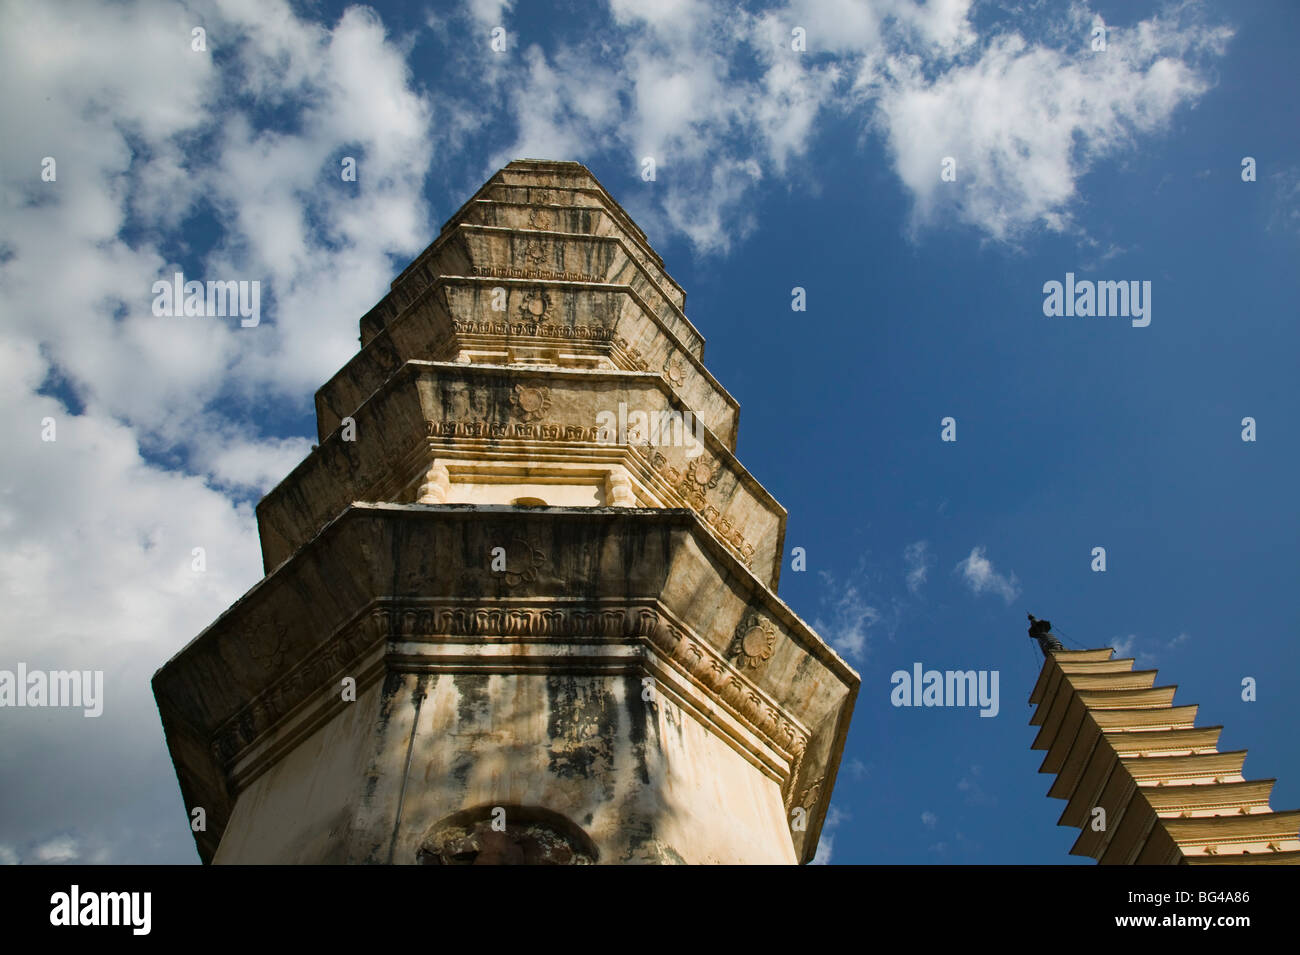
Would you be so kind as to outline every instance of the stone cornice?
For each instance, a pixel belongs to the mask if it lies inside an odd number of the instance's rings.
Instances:
[[[579,163],[530,160],[514,160],[496,173],[445,222],[440,231],[444,232],[457,223],[471,206],[497,188],[520,188],[540,191],[559,190],[579,192],[596,197],[618,223],[659,267],[664,268],[662,259],[650,244],[646,235],[587,167]],[[547,171],[573,180],[573,185],[540,185],[507,183],[507,174]],[[681,287],[668,275],[668,280],[681,292]],[[591,186],[577,184],[587,179]]]
[[[608,277],[589,273],[566,275],[540,266],[521,266],[473,261],[469,243],[473,237],[511,239],[526,235],[541,248],[546,243],[563,243],[577,245],[606,246],[616,248],[644,282],[663,302],[663,311],[655,309],[652,302],[646,302],[698,358],[703,358],[705,339],[676,302],[668,295],[629,248],[623,237],[539,231],[522,232],[511,228],[460,223],[437,240],[393,285],[388,294],[362,320],[363,325],[378,320],[384,324],[413,301],[423,288],[445,274],[453,274],[442,267],[434,268],[435,260],[443,251],[457,243],[467,266],[457,262],[453,273],[543,280],[548,279],[587,282],[598,284],[608,283]]]
[[[519,509],[483,506],[366,505],[350,507],[296,555],[257,585],[154,676],[154,689],[187,804],[209,808],[209,833],[198,840],[209,858],[232,797],[227,766],[278,721],[311,723],[303,713],[338,690],[335,679],[409,627],[473,642],[500,628],[488,644],[519,639],[546,646],[557,627],[566,633],[559,641],[643,647],[642,661],[659,661],[681,675],[679,694],[706,700],[739,727],[728,735],[733,747],[749,732],[797,762],[785,788],[787,801],[810,809],[808,830],[794,835],[800,853],[815,847],[859,683],[858,676],[687,511],[578,508]],[[541,564],[517,565],[514,583],[475,568],[431,576],[422,556],[430,547],[441,553],[468,533],[486,555],[488,541],[536,538]],[[728,652],[756,613],[774,629],[773,653],[757,667]],[[681,623],[696,601],[690,580],[701,573],[718,574],[718,603],[706,620],[714,630],[700,635]],[[619,621],[603,615],[601,590],[618,587]],[[426,605],[412,618],[374,602],[380,593],[405,606]],[[636,562],[621,554],[633,544],[643,566],[628,578]],[[336,566],[349,568],[343,589],[332,583]],[[609,572],[584,564],[585,554],[609,564]],[[483,614],[462,606],[472,599],[485,605]],[[583,609],[558,598],[579,599],[593,605]],[[418,581],[422,590],[391,596]],[[387,610],[384,626],[376,623],[375,610]],[[749,648],[761,657],[761,639]],[[545,543],[559,533],[564,543]]]
[[[345,507],[348,501],[363,500],[386,481],[391,484],[397,476],[392,469],[404,453],[398,448],[412,446],[422,438],[417,434],[394,434],[388,401],[411,404],[425,419],[418,424],[425,437],[440,437],[448,426],[452,438],[478,436],[501,441],[517,440],[519,425],[530,428],[527,440],[564,440],[570,428],[580,429],[584,435],[596,424],[594,412],[584,421],[523,420],[512,410],[502,405],[489,420],[429,422],[426,415],[433,413],[419,390],[425,382],[463,382],[468,388],[493,383],[499,388],[508,384],[517,389],[533,382],[545,391],[559,390],[563,386],[576,392],[589,392],[594,381],[615,383],[628,390],[645,386],[657,391],[665,409],[686,410],[662,375],[647,372],[514,368],[409,360],[356,411],[358,440],[346,443],[336,430],[256,505],[266,569],[275,567],[332,517],[331,509]],[[786,510],[755,480],[720,439],[700,423],[704,452],[691,462],[692,472],[706,466],[717,473],[726,472],[775,524],[771,547],[766,544],[768,531],[755,535],[762,568],[774,589],[778,584],[783,556]],[[707,515],[709,507],[721,511],[703,492],[685,495],[691,506]],[[652,468],[678,487],[686,483],[668,473],[672,466],[651,457]],[[289,516],[290,497],[311,505],[311,513]],[[728,535],[729,546],[735,532],[721,530],[724,515],[709,520],[717,531]],[[386,423],[382,434],[370,428],[372,415]],[[663,449],[677,457],[682,448]]]
[[[719,435],[733,452],[736,445],[740,404],[709,371],[697,354],[668,327],[632,286],[624,284],[588,283],[556,280],[454,275],[442,275],[420,292],[416,297],[363,339],[362,349],[317,390],[318,437],[323,440],[338,427],[338,415],[354,412],[355,408],[324,414],[339,384],[368,366],[378,364],[383,371],[367,375],[377,389],[402,362],[391,363],[379,354],[392,346],[392,334],[433,307],[446,314],[447,327],[438,339],[446,344],[439,354],[401,354],[400,359],[451,360],[456,341],[499,341],[553,343],[568,341],[617,356],[625,370],[662,370],[637,367],[636,358],[615,342],[617,321],[609,326],[571,325],[500,318],[469,320],[454,317],[444,295],[449,287],[490,287],[555,289],[565,292],[593,291],[627,296],[668,344],[673,356],[683,361],[732,412],[727,433]]]
[[[396,661],[397,644],[424,644],[418,659],[428,666],[457,671],[528,672],[554,667],[567,671],[577,667],[595,672],[602,666],[638,673],[654,662],[645,654],[657,655],[690,678],[676,682],[676,694],[732,747],[780,781],[790,807],[801,762],[811,732],[718,650],[663,608],[647,602],[602,601],[598,608],[524,598],[485,608],[480,602],[438,598],[405,599],[385,597],[375,601],[213,731],[212,756],[228,775],[269,735],[278,735],[287,722],[297,722],[290,736],[277,740],[277,752],[289,749],[337,711],[339,679],[359,671],[358,665],[370,651],[385,644],[388,669],[411,669],[411,647]],[[637,656],[610,657],[606,646],[642,647]],[[269,764],[261,759],[255,771],[240,771],[238,785],[241,789]],[[739,725],[741,733],[716,716],[718,708]],[[297,719],[314,702],[319,704],[314,718]],[[754,741],[763,743],[771,753],[756,751]],[[468,653],[456,641],[471,639]]]

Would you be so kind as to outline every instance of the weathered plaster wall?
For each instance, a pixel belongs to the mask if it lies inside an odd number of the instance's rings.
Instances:
[[[373,748],[373,728],[381,697],[381,684],[375,683],[255,780],[237,797],[231,818],[215,856],[214,863],[273,864],[345,863],[347,835],[355,812],[364,772]]]

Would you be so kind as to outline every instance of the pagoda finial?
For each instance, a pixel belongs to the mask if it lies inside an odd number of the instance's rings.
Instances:
[[[1051,633],[1051,622],[1044,619],[1038,619],[1032,614],[1027,614],[1030,624],[1028,631],[1029,637],[1036,640],[1046,659],[1051,651],[1066,649],[1057,636]]]

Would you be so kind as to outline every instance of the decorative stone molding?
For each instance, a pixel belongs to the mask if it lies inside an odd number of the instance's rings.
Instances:
[[[212,737],[211,752],[218,762],[227,764],[268,729],[309,697],[324,690],[335,691],[331,679],[358,660],[370,647],[384,637],[373,625],[363,622],[343,630],[310,655],[218,728]],[[255,653],[250,642],[250,654]]]
[[[460,334],[531,336],[585,341],[608,342],[612,340],[613,330],[600,326],[580,324],[572,325],[561,325],[532,321],[516,322],[494,321],[470,321],[452,320],[453,329]]]
[[[706,492],[716,487],[722,475],[720,462],[701,458],[690,460],[685,474],[668,465],[666,458],[646,442],[637,443],[629,432],[629,446],[653,469],[667,480],[674,490],[745,564],[751,568],[756,549],[720,510],[709,503]],[[598,426],[586,428],[572,425],[534,424],[499,425],[481,422],[427,422],[428,437],[539,440],[607,444]],[[549,390],[517,384],[510,398],[511,405],[524,411],[525,420],[531,420],[526,407],[534,407],[533,417],[540,417],[538,400],[549,406]],[[542,398],[521,392],[547,392]],[[609,489],[609,499],[613,502],[613,490]]]
[[[658,622],[651,636],[653,642],[672,659],[681,665],[707,688],[719,696],[781,749],[797,757],[805,751],[808,741],[808,732],[790,719],[780,708],[709,644],[681,627],[654,614]]]
[[[803,789],[800,794],[796,804],[807,810],[811,810],[816,805],[820,795],[820,791],[824,781],[824,777],[819,777],[811,785]]]
[[[613,343],[625,352],[629,363],[638,371],[646,371],[650,368],[647,361],[638,349],[633,346],[627,341],[621,337],[616,337]]]
[[[426,431],[428,437],[501,439],[510,438],[525,440],[541,440],[600,443],[600,428],[595,426],[519,424],[512,425],[492,424],[485,422],[427,422]]]
[[[440,504],[445,503],[451,484],[449,472],[445,466],[435,461],[431,464],[419,489],[416,502],[424,504]]]
[[[603,284],[606,278],[594,274],[572,271],[560,271],[493,264],[472,266],[471,274],[475,276],[488,277],[534,279]]]
[[[616,466],[607,472],[606,483],[606,499],[610,506],[621,507],[635,507],[637,503],[629,474],[623,466]]]
[[[735,719],[790,759],[790,771],[782,782],[787,805],[809,741],[809,732],[705,640],[672,621],[657,609],[638,605],[592,609],[557,606],[526,607],[436,606],[377,607],[339,632],[287,674],[219,727],[212,737],[211,752],[226,767],[276,723],[312,696],[335,690],[331,680],[382,641],[408,641],[442,637],[493,638],[644,640],[677,665],[728,707]],[[511,542],[524,545],[535,558],[545,559],[536,545],[517,538]],[[535,576],[540,563],[533,563],[529,570]],[[515,574],[521,583],[529,571]]]
[[[736,554],[746,566],[751,566],[756,550],[720,511],[708,503],[704,491],[716,486],[720,477],[720,469],[716,463],[710,463],[699,459],[692,461],[686,474],[668,465],[666,457],[658,452],[651,453],[639,447],[633,446],[636,451],[646,457],[651,467],[665,478],[669,483]],[[699,482],[701,477],[708,477],[704,483]]]
[[[746,565],[751,568],[756,549],[720,510],[709,503],[706,492],[716,487],[721,478],[722,468],[717,460],[692,459],[684,473],[668,465],[667,459],[649,444],[629,441],[628,445],[652,469],[666,479],[672,488]],[[551,424],[523,424],[507,425],[482,422],[427,422],[427,437],[537,440],[600,444],[607,444],[598,426],[587,427]],[[549,390],[517,384],[510,398],[511,405],[522,411],[526,422],[541,415],[539,401],[549,407]],[[541,398],[535,392],[547,392]]]
[[[618,638],[653,637],[660,625],[660,613],[646,607],[625,607],[591,610],[566,607],[490,608],[476,607],[434,606],[415,608],[377,608],[370,613],[365,623],[374,634],[397,640],[437,636],[468,637],[492,636],[565,638],[570,637],[591,638],[595,637]]]

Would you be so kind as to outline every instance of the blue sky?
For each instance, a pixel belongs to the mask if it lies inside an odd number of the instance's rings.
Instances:
[[[1040,664],[1025,634],[1026,611],[1050,618],[1074,645],[1122,647],[1201,707],[1198,723],[1225,725],[1220,749],[1248,748],[1247,777],[1277,777],[1273,807],[1300,807],[1297,708],[1296,302],[1300,301],[1300,135],[1293,54],[1300,18],[1295,4],[793,2],[760,5],[472,2],[461,5],[10,4],[0,16],[1,129],[0,361],[8,415],[0,504],[0,588],[12,619],[0,625],[0,661],[105,669],[111,704],[98,721],[63,712],[6,711],[0,721],[0,861],[197,861],[147,685],[150,674],[261,576],[251,505],[311,449],[313,391],[356,350],[357,319],[479,184],[512,157],[582,160],[644,229],[687,295],[687,315],[708,340],[705,363],[742,406],[738,458],[790,512],[785,544],[807,548],[807,572],[783,571],[780,596],[856,666],[863,682],[822,848],[831,863],[1064,863],[1076,831],[1058,828],[1025,702]],[[151,281],[174,270],[264,279],[263,325],[165,323],[149,314]],[[1001,712],[891,706],[892,672],[925,668],[998,670]],[[1076,278],[1151,282],[1151,322],[1043,316],[1043,284]],[[355,187],[338,181],[341,156],[359,160]],[[807,51],[788,49],[792,24],[807,29]],[[58,442],[38,440],[43,417],[58,420]],[[191,547],[204,546],[210,569],[191,573]],[[58,159],[57,182],[40,181],[43,157]],[[506,52],[489,49],[494,25],[507,29]],[[1093,547],[1106,547],[1107,572],[1090,570]],[[1258,441],[1240,440],[1244,416],[1257,419]],[[192,27],[207,30],[208,51],[190,49]],[[1092,51],[1093,27],[1105,23],[1108,49]],[[1258,701],[1240,700],[1246,676],[1258,679]],[[939,440],[944,417],[956,419],[957,441]],[[791,311],[793,287],[806,289],[807,311]],[[956,182],[939,180],[946,156],[956,159]],[[657,158],[653,183],[640,176],[644,156]],[[1256,182],[1242,182],[1245,156],[1256,159]]]

